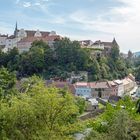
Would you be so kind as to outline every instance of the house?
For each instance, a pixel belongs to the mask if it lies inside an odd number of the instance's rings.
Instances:
[[[122,97],[124,94],[124,86],[122,81],[120,80],[114,80],[114,83],[116,83],[118,87],[117,90],[117,96],[118,96]]]
[[[110,88],[111,94],[110,92],[110,96],[117,96],[118,90],[118,85],[113,81],[108,81],[108,84]]]
[[[117,90],[118,92],[117,85],[113,82],[89,82],[91,83],[85,82],[78,82],[74,84],[75,91],[75,95],[77,96],[81,96],[87,98],[99,98],[97,97],[107,99],[111,96],[113,95],[117,95]]]
[[[9,35],[1,35],[0,33],[0,49],[4,51],[5,52],[6,52],[5,48],[6,44],[6,40],[8,36]]]
[[[108,99],[111,94],[112,94],[112,90],[109,85],[108,82],[94,82],[90,83],[91,90],[91,94],[93,98],[99,98],[97,97],[101,98]]]
[[[91,48],[104,50],[104,44],[99,40],[97,41],[95,41],[91,46]]]
[[[14,35],[9,36],[6,40],[6,44],[5,49],[7,51],[10,49],[14,49],[12,48],[17,47],[17,43],[19,40],[17,37],[16,39]]]
[[[130,79],[131,78],[126,77],[126,78],[122,80],[124,88],[124,92],[127,93],[131,91],[135,86],[135,82]]]
[[[78,82],[74,84],[75,91],[75,95],[78,96],[82,96],[86,98],[91,98],[92,97],[91,94],[91,88],[89,83],[87,82]]]
[[[79,41],[79,42],[81,46],[81,48],[90,48],[90,46],[94,43],[90,40],[81,40],[83,41]]]
[[[90,41],[92,40],[87,40],[79,41],[81,46],[81,48],[86,48],[91,49],[91,56],[103,56],[101,55],[107,56],[111,54],[111,49],[115,46],[117,46],[119,49],[119,46],[116,40],[115,41],[115,37],[112,42],[104,42],[100,40],[98,40],[94,42]]]
[[[71,84],[67,82],[62,81],[64,82],[60,81],[57,81],[47,80],[45,84],[46,84],[47,87],[53,86],[60,89],[66,89],[72,93],[74,95],[75,94],[75,90],[74,85]]]
[[[0,33],[0,46],[4,46],[6,44],[6,40],[8,36],[9,35],[1,35]]]
[[[92,111],[98,108],[98,102],[95,98],[91,98],[89,99],[88,100],[88,104],[86,110],[87,111]]]

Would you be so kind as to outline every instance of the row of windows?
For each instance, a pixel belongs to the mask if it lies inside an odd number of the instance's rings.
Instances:
[[[90,90],[85,90],[77,89],[77,92],[90,92]]]

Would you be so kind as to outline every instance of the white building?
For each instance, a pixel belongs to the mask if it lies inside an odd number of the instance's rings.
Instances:
[[[0,33],[0,46],[4,46],[6,44],[6,40],[8,36],[9,35],[1,35]]]
[[[114,83],[116,83],[118,87],[118,90],[117,95],[121,97],[124,95],[124,86],[122,81],[120,80],[115,80]]]
[[[105,46],[104,43],[99,40],[99,41],[94,42],[91,46],[91,48],[98,49],[102,49],[103,50]]]
[[[0,35],[0,47],[2,48],[4,52],[6,52],[10,49],[14,49],[12,48],[17,47],[19,50],[19,52],[28,51],[30,48],[32,43],[37,40],[41,40],[45,42],[51,47],[53,48],[54,43],[56,39],[60,39],[61,37],[58,35],[57,35],[55,31],[48,32],[44,31],[34,30],[26,30],[22,29],[18,30],[17,27],[17,22],[16,25],[15,29],[14,34],[10,36],[6,35]]]

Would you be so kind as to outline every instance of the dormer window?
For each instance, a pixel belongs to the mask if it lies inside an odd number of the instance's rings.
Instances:
[[[42,35],[39,30],[37,30],[34,36],[35,37],[42,37]]]

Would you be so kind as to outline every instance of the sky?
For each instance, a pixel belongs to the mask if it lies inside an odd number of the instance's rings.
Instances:
[[[120,47],[121,51],[126,53],[129,49],[133,52],[140,51],[140,0],[0,0],[0,34],[13,34],[15,26],[16,20],[18,24],[18,29],[24,28],[25,29],[36,30],[55,31],[60,35],[68,37],[73,40],[78,40],[89,39],[93,41],[99,40],[104,41],[112,41],[114,36]]]

